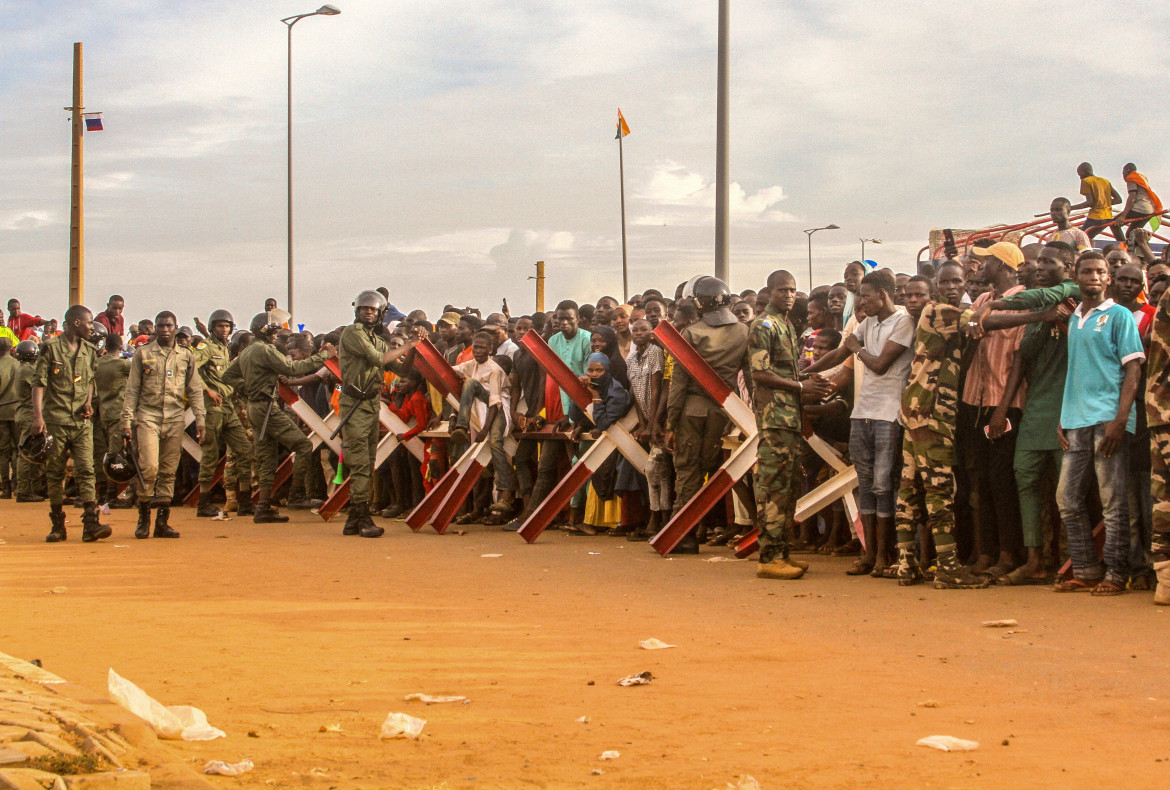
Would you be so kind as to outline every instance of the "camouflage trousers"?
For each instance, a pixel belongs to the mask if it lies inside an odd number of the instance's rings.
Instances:
[[[905,432],[903,439],[903,464],[901,482],[897,497],[896,523],[898,549],[913,549],[918,524],[927,524],[932,533],[936,549],[939,553],[953,552],[955,548],[954,530],[955,526],[954,511],[955,482],[953,472],[956,459],[954,442],[926,428]]]
[[[45,465],[50,505],[62,505],[64,500],[64,487],[67,474],[67,460],[73,460],[73,474],[82,502],[96,502],[96,491],[93,464],[93,427],[91,420],[84,420],[75,425],[46,424],[46,431],[54,437],[55,443]]]
[[[802,437],[798,431],[762,428],[759,432],[758,465],[755,481],[755,492],[761,563],[767,563],[778,557],[788,559],[796,505],[801,492],[802,474],[801,469]]]
[[[1170,425],[1150,430],[1151,451],[1151,491],[1153,499],[1153,512],[1151,552],[1156,555],[1170,555]]]

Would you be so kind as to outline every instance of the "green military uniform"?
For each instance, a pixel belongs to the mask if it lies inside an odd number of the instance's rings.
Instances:
[[[127,380],[132,362],[118,354],[107,354],[98,359],[95,372],[95,388],[96,410],[94,422],[94,445],[95,473],[99,482],[106,480],[101,461],[106,453],[114,453],[122,450],[123,442],[120,426],[122,409]],[[111,491],[107,498],[114,499]]]
[[[258,472],[258,487],[263,492],[269,491],[274,483],[279,447],[283,446],[295,454],[294,473],[304,477],[312,457],[312,444],[282,409],[277,395],[276,402],[271,401],[280,375],[299,376],[315,371],[327,357],[324,351],[300,361],[292,362],[286,359],[274,345],[257,337],[232,363],[223,377],[224,384],[238,389],[242,387],[247,403],[247,413],[255,431],[254,456]],[[269,416],[265,433],[262,438],[258,433],[264,425],[266,412]]]
[[[730,421],[723,409],[680,364],[675,364],[673,371],[667,406],[666,430],[675,432],[674,462],[676,473],[674,513],[678,512],[701,488],[706,477],[718,469],[722,458],[722,438]],[[731,323],[712,325],[707,322],[708,317],[718,315],[721,311],[714,311],[682,331],[682,336],[714,370],[733,392],[738,392],[738,373],[742,370],[747,375],[750,370],[747,342],[749,329],[734,318]]]
[[[384,370],[402,371],[402,365],[396,361],[384,366],[381,358],[391,349],[385,339],[374,332],[375,327],[356,322],[344,329],[339,342],[339,361],[342,383],[340,406],[342,416],[355,409],[342,429],[342,442],[345,465],[350,477],[350,500],[352,504],[368,504],[370,483],[379,437],[380,392]]]
[[[146,502],[169,506],[174,492],[175,478],[182,451],[182,440],[185,430],[185,414],[188,404],[194,413],[196,427],[203,427],[205,419],[202,382],[197,370],[195,356],[190,350],[176,344],[166,348],[154,340],[136,349],[129,372],[120,416],[122,431],[128,431],[133,422],[137,440],[137,462],[144,489],[139,493],[140,505]]]
[[[32,400],[33,379],[36,371],[36,361],[20,362],[16,383],[17,408],[15,418],[18,434],[18,442],[22,442],[30,434],[33,421]],[[31,463],[18,454],[16,458],[17,488],[17,499],[26,501],[37,498],[36,492],[40,490],[45,479],[45,465]]]
[[[918,323],[910,375],[901,400],[901,419],[904,424],[902,477],[897,499],[896,522],[898,548],[913,551],[917,524],[924,523],[930,527],[937,553],[955,553],[953,500],[954,496],[955,435],[964,337],[961,330],[970,312],[944,303],[932,303],[925,308]]]
[[[15,419],[18,399],[16,388],[21,363],[10,352],[0,356],[0,497],[9,498],[12,494],[12,474],[15,470],[18,456],[19,436],[18,427]]]
[[[240,423],[247,441],[247,446],[242,452],[236,453],[229,444],[224,473],[224,485],[233,489],[237,486],[242,490],[252,488],[256,465],[253,449],[255,438],[255,432],[247,413],[247,401],[234,387],[229,402],[235,416]],[[239,470],[246,469],[247,473],[241,476]]]
[[[1151,330],[1147,372],[1146,397],[1146,412],[1151,441],[1151,490],[1153,501],[1153,519],[1150,551],[1153,555],[1153,564],[1157,577],[1155,604],[1170,605],[1170,399],[1167,395],[1167,387],[1170,383],[1170,300],[1164,294],[1157,307]]]
[[[788,559],[795,510],[800,493],[802,421],[799,393],[757,385],[753,397],[759,439],[755,488],[761,564],[766,564],[777,558]],[[751,371],[770,371],[785,379],[798,380],[799,341],[795,329],[787,318],[769,304],[764,313],[752,323],[748,340]]]
[[[247,484],[242,488],[250,488],[251,474],[250,439],[236,414],[232,401],[233,389],[223,381],[223,377],[230,364],[230,353],[228,345],[219,341],[213,335],[193,348],[198,369],[205,387],[220,396],[222,402],[218,405],[209,399],[205,399],[206,414],[204,439],[201,446],[202,456],[200,463],[199,483],[202,490],[209,490],[214,480],[220,457],[221,447],[229,448],[235,460],[238,475],[242,475]]]
[[[42,344],[32,379],[32,388],[43,388],[41,415],[48,433],[54,438],[55,444],[46,464],[46,474],[50,505],[59,508],[63,503],[67,455],[73,460],[73,475],[83,503],[91,503],[97,501],[93,463],[93,439],[92,422],[83,415],[91,398],[97,355],[96,349],[89,341],[77,340],[77,350],[70,349],[65,335]]]

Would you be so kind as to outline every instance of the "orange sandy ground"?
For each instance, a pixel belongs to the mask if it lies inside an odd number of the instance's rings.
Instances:
[[[496,529],[472,527],[466,535],[413,534],[399,521],[379,540],[340,537],[340,526],[300,512],[288,526],[197,520],[190,509],[175,510],[181,540],[133,540],[133,511],[114,511],[114,537],[97,545],[80,543],[80,512],[70,509],[70,541],[46,545],[47,506],[2,502],[0,514],[0,652],[42,660],[47,669],[101,691],[110,667],[165,703],[199,706],[229,737],[208,743],[173,742],[173,749],[191,763],[252,759],[257,768],[241,779],[214,778],[219,786],[355,788],[722,788],[747,773],[764,787],[1009,787],[1170,786],[1170,714],[1165,645],[1170,635],[1170,612],[1153,607],[1149,592],[1110,599],[1052,594],[1043,588],[941,591],[843,575],[847,560],[810,557],[812,571],[798,583],[756,580],[754,562],[707,563],[730,552],[704,548],[702,556],[663,560],[644,544],[547,532],[534,546]],[[428,719],[421,741],[378,741],[379,726],[391,710]],[[945,753],[915,746],[916,739],[943,733],[981,742],[972,753]],[[402,698],[413,692],[467,695],[472,703],[425,706]],[[619,688],[618,678],[649,669],[656,678],[649,687]],[[981,620],[1016,618],[1023,633],[981,627]],[[678,647],[646,652],[637,643],[652,636]],[[606,749],[621,752],[614,761],[598,761]],[[318,731],[340,723],[340,734]]]

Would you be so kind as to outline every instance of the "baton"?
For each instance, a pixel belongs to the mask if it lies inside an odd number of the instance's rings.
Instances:
[[[346,412],[341,418],[338,424],[329,437],[331,441],[337,436],[361,403],[372,398],[372,393],[357,390],[362,396],[354,396],[356,399]],[[381,383],[376,381],[374,386],[381,388]]]
[[[130,450],[133,455],[135,464],[135,471],[137,479],[142,491],[144,492],[146,488],[145,482],[140,470],[140,465],[138,459],[137,442],[134,439],[124,440],[124,444],[129,445]]]
[[[263,441],[266,436],[266,432],[273,406],[279,394],[279,388],[280,384],[278,380],[274,386],[261,428],[257,441]]]

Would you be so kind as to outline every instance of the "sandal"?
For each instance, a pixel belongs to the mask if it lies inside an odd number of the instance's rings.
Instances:
[[[1053,588],[1053,592],[1062,593],[1089,592],[1093,590],[1104,582],[1103,578],[1087,581],[1074,578],[1056,583]]]
[[[856,556],[860,554],[861,548],[860,541],[853,539],[847,543],[832,550],[832,556]]]
[[[844,572],[846,575],[855,576],[860,576],[870,574],[874,569],[874,562],[859,558],[855,560],[852,566]]]
[[[1046,574],[1043,576],[1035,576],[1027,575],[1027,570],[1026,566],[1021,566],[996,580],[996,585],[1009,586],[1047,585],[1051,583],[1050,577]]]
[[[1091,590],[1091,595],[1101,597],[1110,597],[1123,594],[1125,591],[1124,587],[1110,581],[1103,581]]]
[[[898,579],[898,563],[893,564],[883,568],[876,568],[872,575],[875,578],[894,579]]]

